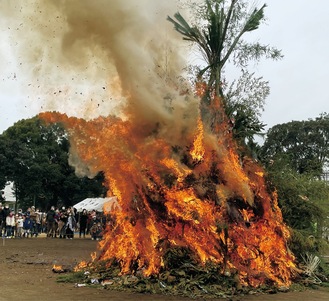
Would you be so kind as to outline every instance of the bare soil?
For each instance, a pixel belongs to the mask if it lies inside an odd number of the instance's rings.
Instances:
[[[91,253],[97,250],[97,241],[93,241],[89,238],[84,239],[74,238],[73,240],[40,237],[36,238],[10,239],[0,239],[0,301],[22,300],[26,301],[35,300],[89,300],[96,301],[100,300],[125,301],[137,300],[144,301],[152,300],[157,301],[185,301],[194,300],[185,297],[154,295],[121,292],[113,291],[98,287],[77,287],[71,283],[60,283],[56,281],[60,275],[52,271],[53,265],[60,265],[64,267],[72,267],[82,260],[89,261]],[[270,295],[258,295],[236,296],[231,300],[252,301],[299,301],[303,300],[312,301],[325,301],[329,300],[329,289],[319,289],[300,292],[293,292],[281,293]]]

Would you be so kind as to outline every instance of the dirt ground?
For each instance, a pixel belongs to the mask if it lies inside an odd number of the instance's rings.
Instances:
[[[100,288],[92,287],[77,287],[71,283],[59,283],[55,280],[60,276],[52,271],[53,264],[65,267],[71,267],[83,260],[89,260],[91,253],[97,250],[97,242],[90,239],[82,239],[76,238],[69,240],[40,237],[41,238],[15,239],[0,239],[0,301],[23,300],[27,301],[34,300],[89,300],[96,301],[101,300],[124,301],[138,300],[141,301],[188,301],[193,299],[181,297],[127,293],[112,291]],[[312,301],[325,301],[329,300],[329,290],[322,289],[300,292],[294,292],[282,293],[271,295],[254,295],[234,297],[233,300],[246,301],[299,301],[303,300]]]

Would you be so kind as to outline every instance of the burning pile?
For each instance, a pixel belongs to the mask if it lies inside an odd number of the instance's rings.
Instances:
[[[116,195],[121,209],[111,213],[115,220],[114,226],[106,229],[104,240],[99,243],[100,250],[99,261],[114,259],[119,264],[122,275],[140,271],[145,276],[156,275],[169,265],[164,261],[171,249],[186,249],[199,265],[211,263],[219,267],[219,272],[226,275],[235,274],[243,285],[258,286],[265,283],[289,286],[294,268],[294,258],[287,248],[289,232],[283,222],[276,195],[267,191],[263,170],[248,157],[240,158],[225,117],[215,121],[216,131],[209,131],[208,124],[213,122],[200,117],[199,108],[200,99],[191,93],[191,89],[182,79],[181,72],[184,61],[179,53],[180,38],[167,23],[165,16],[176,13],[175,1],[126,0],[96,1],[43,1],[33,0],[27,4],[23,0],[18,7],[12,6],[8,17],[15,12],[23,30],[15,32],[18,41],[27,41],[27,46],[22,42],[23,55],[28,58],[25,72],[33,72],[30,88],[33,95],[38,95],[36,89],[43,86],[47,87],[47,99],[43,105],[49,111],[66,111],[73,118],[64,113],[46,112],[39,115],[49,122],[60,122],[64,124],[69,134],[71,144],[70,161],[78,174],[93,176],[100,171],[104,172],[110,196]],[[219,104],[215,109],[217,116],[224,116]],[[80,93],[75,92],[83,86],[89,89]],[[25,37],[28,31],[36,44]],[[89,78],[89,86],[84,82],[85,78]],[[98,97],[97,91],[102,91],[102,97]]]
[[[280,285],[289,285],[292,275],[294,257],[287,248],[286,243],[289,237],[289,231],[283,223],[275,194],[271,195],[267,191],[262,169],[249,158],[239,159],[236,148],[229,131],[223,130],[220,138],[205,132],[200,121],[195,128],[194,135],[186,135],[184,141],[185,147],[174,145],[159,135],[160,127],[156,124],[135,125],[131,122],[111,117],[103,118],[87,121],[55,113],[43,113],[40,117],[53,122],[62,122],[69,130],[73,150],[92,172],[103,170],[111,192],[117,196],[121,209],[113,213],[116,221],[114,227],[107,229],[104,240],[100,242],[101,253],[98,260],[115,259],[120,263],[121,273],[126,274],[142,270],[145,276],[158,274],[164,266],[164,256],[171,248],[182,247],[188,249],[202,265],[211,262],[221,266],[222,273],[231,274],[238,273],[240,282],[245,285],[256,286],[266,283],[274,283]]]

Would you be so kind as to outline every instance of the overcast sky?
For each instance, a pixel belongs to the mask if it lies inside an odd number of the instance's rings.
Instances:
[[[270,126],[295,120],[305,120],[316,117],[323,112],[329,112],[328,107],[329,95],[327,91],[327,83],[329,76],[328,60],[329,56],[329,21],[328,17],[329,9],[329,1],[317,0],[310,1],[302,0],[271,0],[266,2],[268,6],[265,13],[268,18],[268,24],[259,30],[260,40],[283,50],[284,58],[278,62],[268,61],[258,68],[259,73],[270,81],[271,93],[266,102],[266,108],[262,117],[264,122]]]
[[[329,21],[328,17],[329,9],[329,1],[321,0],[308,1],[304,0],[266,0],[268,6],[265,11],[267,19],[267,24],[251,34],[255,41],[274,46],[282,50],[284,57],[281,61],[267,61],[255,67],[255,72],[270,82],[271,94],[267,99],[265,111],[262,116],[262,121],[269,127],[294,120],[305,120],[316,117],[323,112],[328,112],[328,95],[327,88],[329,76],[328,60],[329,52]],[[29,85],[28,81],[22,82],[23,75],[19,73],[16,58],[11,54],[14,53],[5,46],[9,42],[6,38],[7,31],[6,24],[3,20],[0,24],[0,40],[2,44],[0,51],[2,58],[0,65],[0,133],[12,125],[17,121],[24,118],[30,118],[42,110],[42,105],[30,95],[26,95],[21,92],[21,87]],[[261,5],[263,1],[256,1]]]

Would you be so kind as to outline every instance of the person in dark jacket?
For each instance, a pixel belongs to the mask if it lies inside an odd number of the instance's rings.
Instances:
[[[3,210],[4,219],[3,220],[3,231],[4,231],[3,235],[5,235],[6,229],[6,220],[7,216],[9,216],[11,210],[10,209],[8,205],[5,205],[4,209]]]
[[[32,236],[33,223],[32,221],[29,214],[27,213],[25,216],[23,224],[23,237],[24,237],[28,238],[30,234],[31,238]]]
[[[47,230],[47,237],[56,237],[56,215],[55,208],[53,205],[49,211],[48,211],[46,216]]]
[[[78,222],[79,222],[79,238],[81,238],[82,234],[84,239],[86,234],[87,229],[88,215],[88,213],[86,209],[83,209],[81,213],[80,211]]]
[[[5,218],[6,220],[4,209],[2,206],[2,203],[0,203],[0,236],[4,235],[5,233]]]

